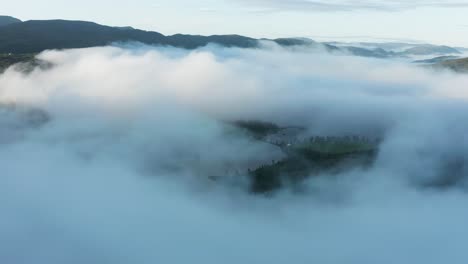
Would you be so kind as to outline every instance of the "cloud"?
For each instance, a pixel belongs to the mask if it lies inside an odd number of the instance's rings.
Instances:
[[[468,77],[447,72],[435,72],[400,62],[331,55],[318,50],[290,50],[268,45],[261,49],[232,49],[209,47],[193,51],[130,45],[124,48],[112,47],[43,52],[39,57],[55,64],[53,68],[24,74],[11,68],[0,76],[0,145],[0,213],[0,262],[5,263],[278,263],[397,263],[401,262],[442,263],[466,263],[467,221],[466,205],[467,147],[465,118],[468,96],[465,90]],[[225,124],[224,120],[259,119],[285,125],[304,125],[310,134],[331,135],[356,134],[382,137],[383,141],[377,161],[367,170],[357,169],[310,179],[305,184],[305,192],[298,194],[285,190],[272,197],[255,196],[247,192],[246,168],[279,158],[283,154],[271,146],[252,140]],[[28,116],[29,112],[42,113],[35,124]],[[221,182],[214,182],[207,176],[221,176]],[[446,180],[452,181],[446,187],[442,183]]]
[[[353,1],[342,0],[326,1],[300,0],[253,0],[255,1],[233,0],[242,4],[258,7],[268,8],[270,12],[279,11],[286,11],[290,10],[299,11],[341,11],[364,10],[394,11],[424,7],[444,7],[448,8],[463,7],[468,7],[468,2],[464,1],[447,1],[443,0],[435,1],[391,1],[375,0]]]

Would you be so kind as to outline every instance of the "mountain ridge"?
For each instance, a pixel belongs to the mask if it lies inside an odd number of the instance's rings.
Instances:
[[[76,20],[65,20],[58,19],[54,20],[31,20],[20,23],[14,23],[0,27],[0,53],[37,53],[49,49],[85,48],[88,47],[103,46],[115,42],[135,41],[151,45],[159,45],[172,46],[181,48],[192,49],[205,46],[211,43],[229,47],[234,47],[249,48],[258,47],[259,40],[239,35],[213,35],[209,36],[178,34],[167,36],[155,31],[148,31],[126,27],[114,27],[102,25],[93,22]]]
[[[22,21],[18,19],[11,16],[8,16],[0,15],[0,27],[3,26],[11,24],[18,23],[22,22]]]
[[[263,41],[270,41],[284,47],[298,46],[311,47],[321,47],[330,52],[339,52],[356,56],[379,58],[405,57],[415,53],[429,53],[434,52],[448,55],[461,53],[456,49],[448,46],[425,45],[414,46],[404,51],[398,51],[388,50],[378,46],[372,47],[354,46],[337,43],[318,42],[305,38],[285,38],[269,39],[265,38],[257,39],[235,34],[227,35],[214,35],[208,36],[184,34],[164,35],[158,32],[138,29],[131,27],[115,27],[103,25],[94,22],[74,20],[53,19],[55,20],[30,20],[23,22],[16,22],[0,26],[0,54],[19,54],[38,53],[45,50],[58,49],[84,48],[102,46],[122,42],[140,42],[147,45],[168,46],[187,49],[195,49],[212,43],[226,47],[251,48],[260,48]]]

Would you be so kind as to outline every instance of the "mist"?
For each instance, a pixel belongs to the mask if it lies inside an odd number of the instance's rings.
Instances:
[[[0,263],[7,263],[259,263],[466,263],[467,223],[468,123],[462,122],[468,112],[468,75],[423,68],[397,61],[362,58],[307,49],[286,49],[266,43],[261,49],[241,49],[210,46],[192,51],[134,44],[96,48],[42,52],[37,58],[52,63],[52,68],[37,68],[27,74],[11,67],[0,75],[0,219]],[[229,123],[237,120],[261,120],[285,126],[304,126],[303,136],[317,135],[326,136],[359,135],[379,138],[381,142],[375,162],[367,169],[355,168],[332,175],[325,174],[305,180],[302,192],[297,193],[287,187],[269,196],[250,193],[247,170],[285,155],[275,146],[251,139]]]

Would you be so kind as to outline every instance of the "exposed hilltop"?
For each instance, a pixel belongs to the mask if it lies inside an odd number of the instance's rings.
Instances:
[[[250,121],[238,121],[233,123],[233,125],[247,132],[253,139],[276,146],[285,154],[284,158],[260,165],[259,167],[247,170],[251,184],[251,191],[255,193],[268,193],[273,192],[286,186],[300,190],[303,182],[310,177],[317,177],[324,173],[333,174],[355,168],[365,169],[373,163],[376,157],[380,143],[378,139],[371,139],[366,137],[356,136],[331,137],[325,136],[314,136],[302,138],[299,135],[306,129],[302,127],[282,127],[272,123],[252,120]]]

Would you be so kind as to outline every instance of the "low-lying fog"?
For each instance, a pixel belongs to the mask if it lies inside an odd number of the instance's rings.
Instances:
[[[384,263],[465,264],[468,260],[468,211],[466,202],[468,198],[468,121],[468,75],[433,71],[400,62],[325,54],[319,51],[289,50],[273,47],[261,49],[234,49],[210,47],[192,51],[141,46],[127,46],[44,52],[38,57],[54,64],[51,69],[39,69],[27,74],[10,69],[0,76],[0,260],[4,264],[161,263]],[[310,135],[338,136],[350,134],[382,138],[377,159],[369,170],[352,169],[333,176],[312,177],[305,184],[306,191],[297,194],[285,189],[273,195],[254,195],[247,191],[246,169],[282,155],[275,147],[250,139],[225,123],[234,120],[262,120],[285,126],[304,126]],[[230,170],[237,170],[238,177],[223,177]],[[214,182],[207,177],[214,174],[224,180]]]

